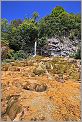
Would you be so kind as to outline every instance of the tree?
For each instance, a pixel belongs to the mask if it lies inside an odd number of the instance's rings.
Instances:
[[[33,18],[35,22],[36,20],[39,16],[38,12],[34,12],[33,14]]]
[[[14,27],[18,27],[21,23],[22,25],[22,20],[20,19],[16,20],[12,20],[11,22],[11,25]]]
[[[69,14],[69,13],[64,10],[61,6],[57,6],[57,7],[53,9],[51,14],[45,17],[41,20],[40,21],[39,23],[40,37],[43,36],[47,36],[49,38],[57,36],[62,37],[60,36],[65,36],[69,37],[72,33],[71,32],[75,33],[74,36],[77,36],[75,37],[80,39],[81,37],[81,18],[79,14],[77,15],[76,15],[72,13]],[[79,34],[76,34],[77,33]]]
[[[44,47],[45,44],[46,46],[47,42],[47,38],[45,37],[41,37],[43,38],[39,38],[38,43],[38,47],[40,48]]]
[[[41,49],[42,47],[44,48],[47,41],[46,42],[46,38],[58,37],[60,38],[64,36],[66,36],[70,38],[72,40],[77,39],[81,39],[81,15],[79,14],[75,14],[66,12],[61,6],[58,6],[52,10],[51,14],[43,18],[38,21],[37,20],[38,16],[39,18],[39,14],[36,12],[34,12],[32,18],[25,18],[23,22],[21,19],[16,20],[12,20],[10,24],[8,22],[6,19],[2,19],[1,22],[1,39],[4,41],[8,41],[9,47],[15,51],[19,51],[19,53],[21,49],[22,50],[27,54],[31,53],[31,54],[35,52],[35,56],[36,54],[36,46]]]
[[[37,40],[38,36],[38,28],[34,21],[31,20],[33,19],[27,20],[29,19],[25,19],[22,23],[23,24],[21,24],[16,28],[17,27],[12,27],[11,33],[9,39],[9,44],[10,48],[14,49],[16,51],[23,50],[27,53],[31,53],[32,52],[35,40]]]
[[[52,14],[57,17],[58,16],[63,12],[65,11],[64,8],[60,7],[62,6],[57,6],[52,10]]]
[[[8,35],[8,29],[9,27],[7,19],[1,19],[1,38],[2,40],[6,40]]]

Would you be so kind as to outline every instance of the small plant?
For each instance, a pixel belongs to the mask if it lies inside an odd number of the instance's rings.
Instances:
[[[9,64],[6,64],[2,65],[2,66],[1,70],[4,71],[8,71],[9,68]]]
[[[81,59],[81,47],[79,47],[77,51],[74,53],[70,54],[70,57],[73,58],[77,59]]]
[[[77,70],[77,66],[76,63],[78,62],[73,63],[68,61],[69,60],[64,60],[64,58],[57,57],[53,58],[54,59],[50,62],[46,62],[46,68],[48,72],[54,74],[52,75],[56,74],[61,75],[62,79],[64,75],[69,76],[70,79],[73,79],[77,81],[80,79],[80,71]]]
[[[81,49],[79,48],[75,54],[75,59],[81,59]]]
[[[38,62],[40,62],[43,57],[44,56],[40,56],[38,55],[33,58]]]
[[[73,33],[71,33],[69,37],[70,40],[74,40],[75,37]]]
[[[7,54],[7,58],[10,59],[18,60],[17,59],[19,60],[27,58],[27,56],[24,52],[23,50],[19,50],[19,51],[14,52],[16,51],[11,51]]]
[[[45,65],[41,62],[39,64],[33,71],[34,74],[40,76],[38,75],[42,75],[45,74],[46,70],[46,69]]]
[[[30,60],[26,62],[26,65],[29,66],[33,66],[34,62],[31,60]]]
[[[1,52],[1,59],[3,60],[7,58],[8,52],[9,50],[8,46],[3,46]]]
[[[26,58],[26,53],[25,55],[24,51],[20,50],[21,51],[17,51],[14,55],[14,58],[15,60],[20,59],[18,60]]]
[[[35,68],[33,71],[34,74],[40,76],[38,75],[43,75],[45,72],[45,70],[41,69]]]

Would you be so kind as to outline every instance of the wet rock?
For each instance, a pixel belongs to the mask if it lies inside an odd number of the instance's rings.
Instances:
[[[1,87],[2,89],[6,88],[7,85],[5,83],[1,83]]]
[[[16,116],[21,110],[21,107],[18,100],[18,96],[13,95],[15,96],[10,96],[10,98],[8,100],[6,112],[10,119],[13,120]]]
[[[23,89],[33,91],[35,91],[36,85],[38,84],[34,83],[26,83],[23,87]]]
[[[26,83],[28,84],[24,85],[23,89],[32,91],[41,92],[46,91],[47,87],[45,84],[41,84],[33,83]]]
[[[7,114],[3,115],[5,116],[1,115],[2,122],[3,121],[11,121],[11,120]]]
[[[43,116],[41,117],[35,117],[31,118],[31,121],[44,121],[45,119],[45,117]]]
[[[31,121],[37,121],[37,119],[38,118],[35,117],[31,118]]]
[[[1,116],[5,116],[4,115],[6,112],[7,105],[7,101],[3,100],[2,99],[1,106]]]
[[[20,95],[18,94],[16,95],[9,95],[6,99],[11,101],[12,100],[17,100],[18,99]]]
[[[46,85],[42,84],[41,85],[37,85],[35,89],[36,92],[41,92],[46,91],[47,87]]]

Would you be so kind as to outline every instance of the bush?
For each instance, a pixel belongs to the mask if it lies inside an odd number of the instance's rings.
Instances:
[[[34,74],[39,76],[40,75],[44,75],[46,71],[46,68],[44,64],[43,65],[41,61],[39,64],[33,71]]]
[[[7,58],[7,55],[9,51],[9,48],[7,44],[1,40],[1,59],[3,60]]]
[[[15,52],[16,51],[9,52],[9,55],[8,53],[7,58],[16,60],[19,59],[17,60],[24,59],[28,56],[23,52],[25,51],[22,50],[17,51]]]
[[[21,58],[25,59],[26,57],[26,53],[25,55],[24,51],[20,50],[18,51],[14,54],[14,58],[15,60],[19,59],[23,59]]]
[[[69,38],[70,40],[74,40],[75,35],[74,37],[74,35],[70,35]]]
[[[76,63],[70,62],[69,62],[68,58],[67,60],[63,60],[65,59],[63,58],[58,57],[56,58],[57,57],[53,58],[53,60],[49,62],[47,62],[45,63],[46,67],[46,70],[53,75],[58,74],[59,76],[60,74],[62,78],[64,75],[65,75],[69,77],[69,79],[72,79],[78,81],[80,78],[80,71],[77,70],[77,64],[76,66],[77,62]]]
[[[81,49],[79,48],[75,54],[75,59],[81,59]]]
[[[40,60],[43,59],[43,56],[42,56],[36,55],[38,56],[33,57],[34,60],[38,62],[42,61]]]
[[[12,50],[8,50],[10,51],[7,53],[7,55],[6,59],[14,59],[14,50],[10,49]]]
[[[43,75],[45,72],[45,70],[41,69],[35,68],[33,71],[34,74],[40,76],[38,75]]]
[[[8,71],[9,67],[9,64],[4,64],[3,66],[2,64],[1,70],[4,71]]]
[[[70,55],[70,58],[81,59],[81,48],[77,48],[79,49],[74,53]]]
[[[41,37],[38,41],[38,47],[42,48],[43,46],[47,44],[47,38],[45,37]]]

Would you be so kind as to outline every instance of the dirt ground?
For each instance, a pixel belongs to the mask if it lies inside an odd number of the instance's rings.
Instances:
[[[78,82],[74,80],[68,79],[64,79],[64,82],[59,82],[55,77],[48,74],[42,75],[36,75],[32,74],[33,70],[37,65],[37,63],[32,66],[31,65],[25,66],[16,66],[17,70],[13,70],[14,68],[15,66],[11,66],[11,68],[12,70],[3,71],[2,72],[2,82],[1,80],[2,90],[1,88],[2,96],[1,103],[2,108],[1,112],[2,120],[17,120],[15,121],[24,120],[35,120],[33,121],[40,120],[56,120],[56,121],[60,120],[67,121],[72,120],[74,121],[75,120],[79,121],[81,117],[80,116],[80,101],[81,103],[80,94],[80,82]],[[57,75],[56,73],[55,76]]]

